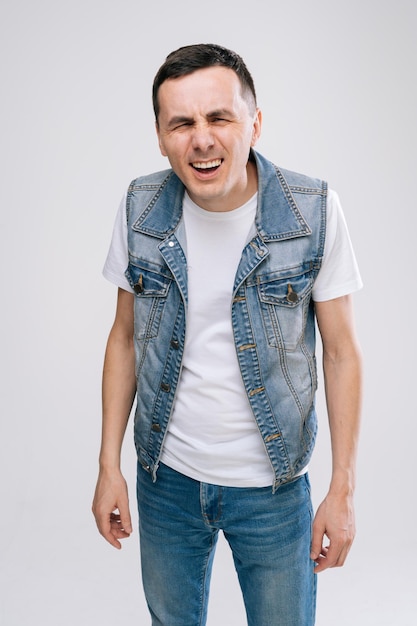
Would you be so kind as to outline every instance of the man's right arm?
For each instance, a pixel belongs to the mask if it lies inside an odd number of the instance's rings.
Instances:
[[[122,443],[136,391],[134,346],[133,342],[134,324],[134,316],[133,311],[134,295],[119,288],[115,321],[110,332],[106,349],[103,372],[102,402],[103,406],[102,440],[99,461],[99,474],[92,507],[99,531],[110,544],[119,549],[122,547],[119,539],[128,537],[132,531],[127,486],[120,467]]]

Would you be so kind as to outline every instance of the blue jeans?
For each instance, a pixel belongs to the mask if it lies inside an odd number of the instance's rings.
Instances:
[[[159,469],[157,482],[153,483],[150,474],[139,465],[137,487],[143,586],[154,626],[203,626],[206,622],[210,577],[218,533],[221,529],[231,548],[245,605],[249,626],[313,626],[315,619],[316,577],[310,556],[312,511],[308,476],[304,475],[282,486],[273,495],[272,488],[231,488],[202,483],[187,477],[162,464]]]

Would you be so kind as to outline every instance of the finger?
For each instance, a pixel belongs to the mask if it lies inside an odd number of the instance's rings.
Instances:
[[[119,513],[112,512],[110,518],[110,522],[113,528],[118,528],[124,531],[129,536],[132,532],[132,527],[130,515],[129,510],[123,514]]]
[[[125,528],[124,524],[121,520],[121,516],[118,514],[112,513],[110,517],[110,524],[112,532],[117,536],[124,537],[128,537],[130,534],[129,530]]]
[[[100,533],[107,542],[111,544],[115,548],[120,550],[122,546],[118,540],[119,531],[116,526],[116,523],[111,521],[107,518],[107,522],[103,524],[98,524],[98,528]],[[123,538],[121,535],[119,538]]]
[[[323,547],[319,556],[315,559],[314,559],[317,564],[315,568],[315,573],[320,573],[320,572],[330,568],[339,567],[343,566],[350,548],[350,544],[331,542],[328,547]]]
[[[125,532],[120,523],[120,517],[117,513],[114,512],[97,517],[97,525],[100,533],[104,538],[107,541],[114,547],[119,550],[123,547],[118,539],[123,539],[129,537],[129,533]]]
[[[133,529],[132,530],[132,525],[130,513],[128,503],[125,505],[121,505],[119,509],[119,517],[121,526],[125,532],[129,535],[132,533]]]
[[[328,556],[329,547],[324,545],[319,548],[319,553],[314,556],[310,555],[310,557],[315,563],[315,573],[322,571],[328,567],[327,554]]]
[[[129,536],[132,532],[130,519],[130,515],[128,515],[128,521],[124,522],[120,513],[118,512],[112,512],[110,516],[110,524],[113,531],[117,531],[123,534],[123,536]]]

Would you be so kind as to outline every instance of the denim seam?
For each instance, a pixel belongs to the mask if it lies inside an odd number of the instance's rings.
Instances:
[[[218,487],[218,491],[216,516],[214,519],[210,519],[206,511],[207,507],[207,501],[204,494],[204,483],[200,483],[200,499],[201,511],[203,519],[206,525],[210,526],[215,523],[218,522],[222,515],[222,490],[220,486]]]
[[[202,570],[202,574],[200,580],[200,613],[198,626],[203,626],[206,622],[206,607],[208,600],[208,593],[206,593],[208,572],[208,566],[210,559],[211,554],[215,544],[215,535],[212,535],[211,540],[211,544],[209,552],[205,558],[204,563]]]

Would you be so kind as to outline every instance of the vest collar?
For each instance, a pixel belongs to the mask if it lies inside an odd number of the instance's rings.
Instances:
[[[258,206],[255,221],[258,232],[264,241],[276,241],[304,236],[311,234],[311,230],[304,218],[294,198],[290,187],[282,171],[252,149],[250,158],[254,159],[258,173]],[[175,231],[182,217],[182,204],[184,192],[183,184],[173,171],[169,170],[165,178],[147,206],[133,226],[134,230],[159,238],[164,239]]]

